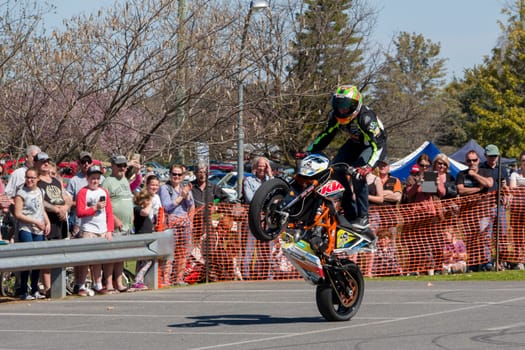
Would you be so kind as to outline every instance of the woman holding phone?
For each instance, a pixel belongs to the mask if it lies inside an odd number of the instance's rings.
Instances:
[[[80,220],[80,227],[79,238],[105,238],[112,241],[112,235],[114,228],[113,213],[110,199],[106,189],[100,186],[100,178],[102,174],[102,170],[99,166],[93,165],[87,171],[87,177],[88,185],[82,188],[78,193],[76,206],[77,216]],[[114,292],[112,276],[106,277],[106,288],[103,288],[102,281],[102,267],[99,263],[98,265],[92,265],[92,269],[94,285],[93,284],[94,291],[85,286],[85,282],[87,274],[87,266],[81,267],[77,283],[80,296],[92,296],[95,292],[105,294],[109,294]]]

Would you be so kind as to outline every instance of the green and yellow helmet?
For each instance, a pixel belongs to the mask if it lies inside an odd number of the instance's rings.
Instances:
[[[362,106],[362,97],[359,91],[356,86],[352,85],[343,85],[338,87],[336,91],[332,97],[331,103],[333,110],[334,115],[339,123],[343,125],[347,124],[355,118],[359,112]]]

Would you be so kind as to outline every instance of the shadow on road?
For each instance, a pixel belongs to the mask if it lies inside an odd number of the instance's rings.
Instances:
[[[274,317],[267,315],[247,314],[233,314],[229,315],[207,315],[188,317],[186,318],[194,320],[192,323],[185,323],[168,325],[168,327],[181,328],[187,328],[208,327],[222,325],[229,325],[233,326],[250,325],[279,324],[290,324],[327,322],[321,317],[308,317],[304,318],[290,317]]]

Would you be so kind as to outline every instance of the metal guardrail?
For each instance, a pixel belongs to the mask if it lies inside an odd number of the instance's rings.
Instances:
[[[172,229],[157,233],[131,235],[114,237],[111,242],[103,238],[60,240],[18,243],[0,246],[0,272],[19,271],[35,269],[52,269],[51,276],[52,280],[51,297],[65,297],[66,293],[65,272],[65,267],[109,263],[129,260],[150,259],[155,261],[145,279],[145,284],[154,289],[158,288],[158,258],[168,259],[173,257],[174,247],[174,236]]]

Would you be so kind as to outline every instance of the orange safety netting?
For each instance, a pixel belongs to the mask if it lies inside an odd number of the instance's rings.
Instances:
[[[514,190],[501,195],[498,225],[497,192],[425,203],[406,204],[395,206],[371,206],[369,215],[371,227],[378,237],[376,253],[360,253],[356,258],[365,276],[403,275],[441,271],[453,272],[469,269],[476,270],[488,268],[496,261],[518,264],[525,261],[525,190]],[[248,206],[239,204],[214,204],[205,209],[199,209],[186,219],[167,219],[167,226],[175,229],[175,245],[174,260],[159,263],[159,286],[175,285],[182,277],[186,283],[240,280],[293,279],[300,277],[298,273],[282,254],[279,239],[272,242],[259,242],[249,233],[247,216]],[[449,241],[452,235],[464,243],[466,254],[453,257],[454,246]]]

